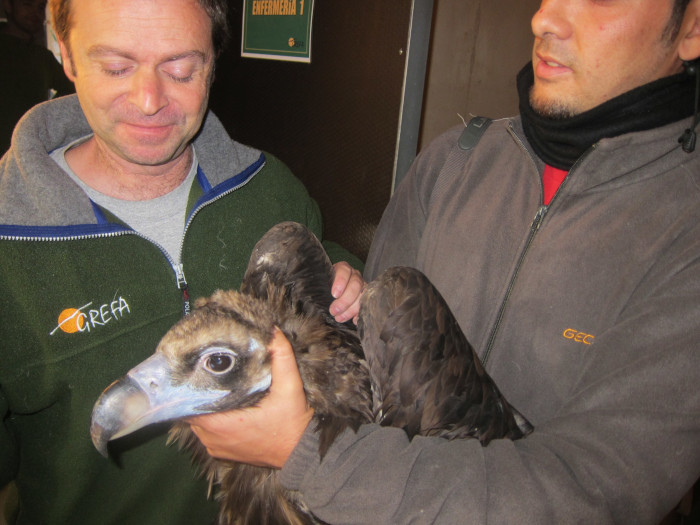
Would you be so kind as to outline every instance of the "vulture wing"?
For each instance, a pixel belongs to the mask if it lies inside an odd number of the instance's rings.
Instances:
[[[253,250],[240,289],[244,293],[267,301],[272,290],[284,290],[289,303],[301,308],[318,307],[318,313],[329,317],[328,308],[333,299],[331,292],[333,277],[333,268],[331,262],[319,240],[303,225],[293,222],[283,222],[273,227],[262,237]]]
[[[441,295],[420,271],[404,267],[395,267],[387,270],[368,286],[363,296],[358,328],[370,371],[375,419],[383,425],[404,428],[410,437],[417,434],[439,436],[450,439],[469,437],[478,438],[484,446],[493,438],[518,439],[533,430],[531,424],[507,402],[485,370]]]
[[[370,394],[367,371],[358,335],[352,322],[339,323],[330,315],[329,308],[333,298],[331,293],[334,271],[330,260],[319,240],[307,227],[295,222],[283,222],[271,228],[254,247],[240,290],[245,294],[272,304],[281,304],[276,310],[290,309],[296,315],[287,317],[280,327],[294,347],[300,372],[311,404],[317,414],[317,427],[320,431],[320,453],[322,457],[338,434],[349,426],[356,430],[361,423],[370,421]],[[305,321],[300,325],[296,320]]]

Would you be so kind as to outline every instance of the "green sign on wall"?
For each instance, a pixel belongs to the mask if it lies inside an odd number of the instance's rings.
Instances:
[[[313,0],[244,0],[241,56],[259,58],[304,62],[311,62],[311,36],[313,5]]]

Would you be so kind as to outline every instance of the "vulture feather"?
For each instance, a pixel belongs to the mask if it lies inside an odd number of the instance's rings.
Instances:
[[[339,433],[372,421],[403,428],[411,438],[417,434],[452,438],[474,437],[484,445],[494,438],[518,439],[533,430],[527,420],[508,404],[482,366],[441,296],[424,275],[412,268],[390,268],[368,286],[362,298],[358,328],[336,322],[329,313],[333,268],[319,240],[302,225],[289,222],[274,226],[256,245],[239,291],[216,291],[211,297],[198,300],[192,313],[182,319],[163,337],[154,354],[109,386],[95,403],[90,434],[97,449],[107,457],[109,442],[153,423],[174,420],[169,439],[190,450],[217,494],[220,506],[219,524],[303,524],[318,523],[298,495],[281,487],[276,470],[211,458],[183,419],[190,416],[254,406],[265,396],[271,383],[270,360],[266,348],[278,326],[293,346],[309,405],[315,410],[314,423],[320,437],[319,453],[322,458]]]

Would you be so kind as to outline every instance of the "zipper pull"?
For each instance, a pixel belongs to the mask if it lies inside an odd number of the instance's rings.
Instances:
[[[535,216],[531,225],[531,230],[533,233],[537,231],[541,225],[549,206],[543,205],[539,207],[539,208]]]
[[[191,310],[189,293],[187,281],[186,282],[182,263],[174,267],[177,279],[177,284],[182,293],[183,303],[183,316],[189,315]]]

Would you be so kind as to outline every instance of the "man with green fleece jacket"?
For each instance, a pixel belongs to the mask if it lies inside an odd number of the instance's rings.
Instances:
[[[321,238],[322,230],[320,211],[303,186],[277,158],[231,140],[217,118],[205,110],[214,61],[226,20],[226,0],[201,3],[189,0],[72,0],[51,2],[67,75],[75,82],[77,95],[46,102],[28,113],[15,131],[13,148],[0,160],[0,473],[0,488],[14,479],[19,495],[18,524],[208,524],[216,514],[216,503],[208,500],[206,482],[198,481],[188,455],[165,445],[165,427],[121,443],[108,461],[92,447],[89,432],[91,408],[105,386],[152,353],[161,336],[190,308],[190,299],[211,294],[216,288],[238,288],[254,243],[275,223],[290,220],[305,224]],[[337,264],[332,311],[341,322],[355,316],[361,277],[346,263]],[[349,259],[351,255],[331,243],[325,243],[332,260]]]

